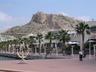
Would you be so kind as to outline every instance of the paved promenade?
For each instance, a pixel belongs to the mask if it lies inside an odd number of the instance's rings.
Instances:
[[[91,60],[87,59],[83,59],[85,60],[81,62],[79,60],[75,58],[76,59],[54,59],[40,60],[27,60],[26,63],[28,64],[17,64],[21,61],[16,60],[8,61],[0,61],[0,69],[3,70],[11,70],[13,70],[8,72],[11,72],[15,71],[24,72],[96,72],[96,60],[94,59],[89,59]],[[4,71],[2,71],[0,71],[2,72]],[[8,71],[5,71],[6,72]]]

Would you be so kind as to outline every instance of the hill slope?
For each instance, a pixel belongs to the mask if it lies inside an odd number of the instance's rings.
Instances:
[[[56,29],[54,30],[62,29],[73,30],[73,28],[72,27],[76,25],[76,23],[77,25],[79,21],[74,19],[75,18],[68,17],[61,14],[49,14],[41,12],[37,12],[36,15],[35,13],[29,23],[26,24],[22,26],[17,26],[10,29],[5,32],[4,34],[7,34],[18,35],[16,34],[20,35],[18,34],[24,35],[32,33],[35,34],[39,32],[44,33],[45,33],[51,30]]]

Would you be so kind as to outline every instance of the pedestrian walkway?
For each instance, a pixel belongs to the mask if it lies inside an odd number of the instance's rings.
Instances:
[[[48,59],[44,60],[46,59],[40,60],[27,60],[26,63],[28,64],[17,64],[21,61],[17,60],[7,61],[0,61],[0,69],[3,70],[12,70],[14,72],[14,71],[25,72],[96,72],[96,60],[94,58],[90,59],[86,58],[82,61],[78,61],[80,60],[78,58],[75,58],[71,59]]]

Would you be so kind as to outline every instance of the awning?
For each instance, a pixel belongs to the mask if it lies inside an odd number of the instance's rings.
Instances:
[[[74,44],[79,45],[80,43],[76,41],[70,41],[66,43],[72,45]]]

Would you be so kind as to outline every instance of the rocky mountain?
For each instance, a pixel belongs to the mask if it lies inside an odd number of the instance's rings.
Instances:
[[[51,30],[57,30],[62,29],[66,30],[64,29],[69,30],[73,30],[73,28],[77,23],[78,25],[79,21],[71,17],[65,16],[61,14],[49,14],[41,12],[38,12],[32,16],[32,18],[29,23],[26,24],[22,26],[17,26],[10,29],[5,32],[4,34],[14,35],[14,36],[18,35],[22,35],[20,36],[24,35],[32,33],[32,34],[36,34],[40,32],[41,33],[46,33]]]

